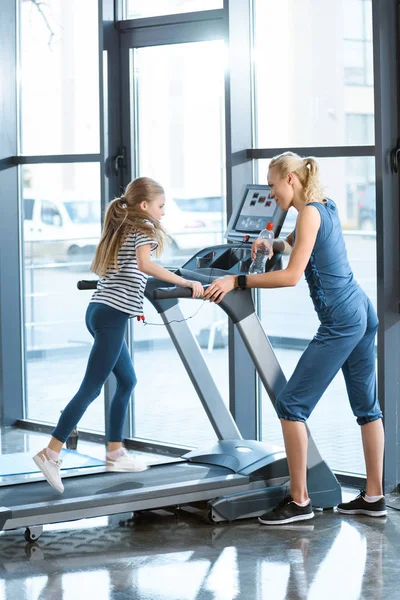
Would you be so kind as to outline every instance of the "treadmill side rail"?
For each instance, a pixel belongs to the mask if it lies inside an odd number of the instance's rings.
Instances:
[[[2,506],[0,506],[0,531],[4,529],[4,525],[8,519],[9,520],[12,516],[12,510],[6,507]]]

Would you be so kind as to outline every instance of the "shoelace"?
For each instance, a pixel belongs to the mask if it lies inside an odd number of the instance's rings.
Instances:
[[[293,501],[292,497],[289,495],[287,495],[281,500],[275,508],[274,510],[276,511],[285,506]]]
[[[366,492],[363,488],[361,491],[360,489],[360,494],[358,495],[356,499],[364,499],[364,498],[366,494]]]

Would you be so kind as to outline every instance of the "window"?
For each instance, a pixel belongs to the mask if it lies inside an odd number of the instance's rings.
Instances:
[[[100,235],[100,168],[98,164],[69,163],[69,164],[24,165],[23,170],[25,184],[23,191],[24,218],[23,229],[25,314],[26,402],[26,418],[53,424],[58,420],[61,411],[76,392],[83,377],[92,343],[92,339],[85,326],[85,312],[91,293],[78,291],[76,284],[78,280],[95,278],[89,269]],[[81,428],[104,432],[104,403],[101,397],[92,404],[80,423]]]
[[[98,57],[98,19],[97,0],[67,0],[51,0],[51,2],[29,2],[21,0],[21,98],[22,120],[22,153],[39,155],[99,152],[99,80]]]
[[[135,131],[137,175],[148,175],[161,182],[167,193],[163,223],[171,238],[171,242],[160,262],[181,265],[198,250],[206,246],[222,243],[225,226],[224,177],[224,45],[222,41],[212,41],[149,47],[132,50],[131,70],[135,81],[135,96],[131,98],[132,121],[137,125]],[[142,323],[133,322],[133,346],[135,366],[139,374],[134,403],[134,434],[138,437],[164,441],[177,445],[195,446],[215,438],[215,434],[165,327],[149,326],[144,328]],[[228,404],[228,319],[218,306],[200,301],[180,300],[180,307],[203,352],[204,357],[224,401]],[[147,300],[144,308],[147,322],[161,325],[161,319]],[[152,408],[149,412],[149,396],[152,400]]]
[[[372,42],[368,26],[372,13],[372,1],[332,2],[328,0],[320,0],[311,11],[309,1],[285,2],[278,0],[255,0],[255,36],[254,55],[255,80],[256,146],[262,148],[286,148],[313,146],[339,146],[370,143],[364,133],[359,137],[349,140],[346,130],[346,114],[355,112],[374,113],[372,57]],[[365,22],[361,28],[355,14],[364,14]]]
[[[343,3],[344,13],[344,76],[346,85],[367,86],[373,86],[372,36],[372,4],[371,0],[349,0]]]

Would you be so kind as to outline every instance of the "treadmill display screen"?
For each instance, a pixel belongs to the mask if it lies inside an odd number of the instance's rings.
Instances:
[[[236,231],[245,232],[258,232],[266,227],[267,223],[274,220],[277,211],[279,211],[275,201],[269,197],[270,187],[266,186],[252,186],[247,188],[247,193],[238,216],[235,227]]]

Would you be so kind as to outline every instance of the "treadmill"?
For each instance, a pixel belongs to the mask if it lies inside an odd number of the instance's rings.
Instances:
[[[103,469],[87,474],[63,474],[64,494],[60,495],[45,481],[25,481],[13,484],[2,483],[0,487],[0,531],[25,527],[25,540],[35,542],[42,533],[43,525],[93,517],[208,502],[210,522],[228,521],[259,516],[282,499],[288,490],[288,470],[284,449],[258,441],[243,439],[211,376],[198,344],[186,322],[179,306],[179,297],[188,297],[192,292],[186,288],[162,287],[165,283],[149,277],[145,293],[161,316],[219,440],[213,446],[189,452],[173,463],[155,465],[141,473],[106,473]],[[207,283],[223,274],[247,272],[250,262],[251,242],[268,221],[273,220],[275,235],[279,234],[285,216],[268,196],[268,186],[247,186],[246,192],[228,228],[228,243],[204,249],[191,258],[177,273]],[[272,402],[285,382],[283,373],[255,312],[251,290],[239,293],[234,289],[219,306],[232,318],[241,335]],[[341,502],[341,488],[336,478],[321,457],[309,433],[308,476],[309,493],[315,507],[330,508]],[[94,289],[97,281],[78,282],[79,289]],[[275,256],[268,267],[279,268],[279,257]],[[253,204],[256,195],[264,200]]]

